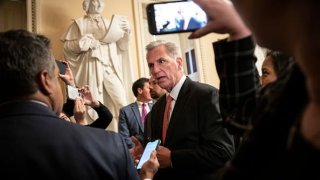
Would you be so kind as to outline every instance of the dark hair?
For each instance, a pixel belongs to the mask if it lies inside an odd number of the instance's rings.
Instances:
[[[150,81],[149,80],[148,78],[141,77],[143,78],[140,78],[133,83],[132,88],[133,93],[136,98],[138,95],[138,91],[139,87],[141,89],[143,89],[145,83]]]
[[[55,65],[50,51],[48,47],[50,43],[49,39],[44,36],[35,34],[24,30],[9,30],[11,31],[1,32],[0,35],[0,84],[7,86],[5,88],[1,88],[0,93],[0,102],[19,98],[27,96],[32,94],[36,92],[38,88],[38,76],[41,71],[45,69],[48,70],[50,76],[53,76],[53,72]]]
[[[51,43],[49,39],[45,36],[40,34],[37,34],[37,37],[41,40],[42,40],[45,45],[49,48],[51,48]]]
[[[266,57],[271,57],[272,65],[273,63],[274,70],[277,76],[282,72],[285,67],[287,67],[292,60],[292,57],[285,54],[281,52],[272,50],[267,50],[266,55]]]

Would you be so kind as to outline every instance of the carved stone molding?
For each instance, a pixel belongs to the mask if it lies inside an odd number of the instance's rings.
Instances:
[[[36,33],[39,32],[38,25],[38,11],[39,13],[38,6],[38,0],[27,0],[27,24],[28,30]]]

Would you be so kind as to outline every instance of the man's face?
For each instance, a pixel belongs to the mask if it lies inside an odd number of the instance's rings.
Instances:
[[[157,99],[163,95],[164,93],[165,95],[165,90],[160,87],[157,83],[156,79],[152,77],[151,77],[149,82],[150,86],[150,93],[152,98],[156,100]]]
[[[103,12],[104,6],[104,0],[91,0],[88,5],[89,6],[87,12],[89,14],[101,14]]]
[[[161,88],[165,89],[169,92],[170,92],[180,79],[182,75],[182,61],[181,57],[172,58],[167,54],[165,46],[162,45],[157,47],[150,51],[147,55],[147,61],[151,75],[155,78],[158,84]]]
[[[146,102],[152,100],[150,93],[150,87],[149,82],[145,82],[143,88],[139,90],[139,94],[141,94],[141,98],[143,102],[144,101]]]
[[[264,61],[262,65],[261,71],[262,69],[262,74],[260,78],[261,82],[261,85],[264,86],[272,82],[276,81],[277,77],[272,60],[270,56],[267,56]]]

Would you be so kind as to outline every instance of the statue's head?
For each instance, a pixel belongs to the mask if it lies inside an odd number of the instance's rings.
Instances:
[[[104,0],[84,0],[83,3],[83,8],[87,13],[88,14],[99,14],[103,12],[104,8]]]

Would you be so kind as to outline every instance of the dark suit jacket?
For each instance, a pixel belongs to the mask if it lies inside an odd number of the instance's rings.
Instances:
[[[141,117],[139,109],[137,102],[135,102],[123,107],[120,109],[119,118],[119,133],[124,139],[128,147],[128,148],[132,148],[134,145],[130,137],[132,136],[136,136],[140,142],[141,140],[142,144],[144,140],[143,132],[144,134],[144,126],[142,123]],[[152,108],[152,104],[148,103],[150,109]]]
[[[5,104],[0,105],[0,136],[1,144],[0,153],[1,175],[4,177],[10,177],[10,179],[103,179],[124,180],[131,179],[139,179],[138,175],[126,145],[122,139],[118,134],[101,129],[88,127],[79,125],[62,120],[49,108],[38,103],[25,101]]]
[[[225,162],[230,159],[234,152],[234,144],[232,136],[223,128],[220,113],[218,101],[218,90],[210,85],[194,82],[187,78],[181,89],[172,113],[168,129],[164,146],[171,150],[171,159],[173,168],[159,169],[154,179],[187,179],[206,180],[211,179],[215,176],[218,169],[224,166]],[[163,118],[166,101],[166,97],[162,96],[154,105],[151,112],[152,139],[161,139],[162,135]]]

